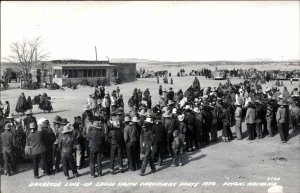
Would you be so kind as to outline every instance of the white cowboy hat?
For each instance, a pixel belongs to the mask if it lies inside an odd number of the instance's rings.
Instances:
[[[30,109],[26,111],[25,114],[27,115],[32,114],[32,109],[31,111]]]
[[[63,128],[63,129],[62,133],[66,133],[74,131],[73,130],[73,129],[71,125],[72,124],[67,124],[69,125],[65,125]]]
[[[13,114],[11,112],[7,118],[8,119],[14,119]]]
[[[44,117],[44,118],[39,119],[37,122],[38,125],[42,125],[44,122],[48,120],[48,119]]]
[[[173,108],[172,113],[172,114],[176,114],[177,113],[177,109],[175,108]]]
[[[200,113],[200,111],[198,107],[194,107],[193,110],[195,113]]]
[[[149,117],[147,117],[145,121],[145,122],[150,123],[154,123],[153,120],[153,118]]]
[[[132,122],[139,122],[138,118],[139,117],[135,116],[132,118]]]
[[[184,120],[184,116],[182,115],[178,115],[178,119],[179,121],[183,121]]]

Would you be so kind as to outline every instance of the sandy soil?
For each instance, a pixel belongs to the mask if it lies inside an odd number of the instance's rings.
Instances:
[[[89,168],[87,167],[78,171],[82,175],[79,178],[66,181],[62,172],[52,176],[45,176],[37,180],[33,179],[33,173],[30,163],[22,163],[19,167],[19,174],[9,177],[1,176],[1,192],[5,193],[34,192],[132,192],[138,193],[143,192],[246,192],[267,192],[269,186],[276,184],[284,187],[284,192],[291,193],[300,193],[300,187],[299,183],[300,175],[300,138],[298,133],[292,134],[290,140],[285,144],[280,144],[280,138],[278,134],[272,138],[266,137],[263,139],[251,141],[244,139],[240,141],[234,140],[229,143],[221,143],[214,144],[194,152],[184,154],[184,166],[175,168],[171,167],[170,160],[166,160],[163,166],[159,167],[157,172],[143,177],[138,175],[138,171],[121,173],[113,176],[107,174],[108,170],[109,162],[106,161],[104,167],[104,176],[93,179],[89,178]],[[87,102],[87,95],[93,91],[93,88],[87,87],[82,87],[76,90],[54,90],[54,91],[43,89],[30,91],[17,89],[15,84],[11,84],[10,89],[1,92],[1,102],[9,100],[11,104],[11,109],[13,113],[19,95],[24,92],[26,97],[33,96],[46,92],[52,99],[54,112],[45,114],[35,106],[33,110],[34,114],[37,118],[47,117],[52,121],[53,117],[57,115],[67,118],[72,121],[74,116],[81,115],[83,107]],[[149,88],[153,99],[153,106],[158,100],[158,85],[155,79],[140,79],[135,82],[118,85],[124,97],[124,101],[127,109],[127,102],[134,87],[143,89]],[[172,86],[176,92],[180,88],[184,90],[191,85],[194,77],[174,77],[174,85],[166,85],[162,84],[164,89]],[[29,187],[30,183],[36,183],[42,182],[61,183],[61,187]],[[198,76],[202,87],[211,86],[217,86],[220,81],[210,80]],[[159,182],[176,183],[175,187],[155,186],[142,186],[148,182]],[[126,182],[137,183],[135,187],[118,186],[118,182]],[[112,187],[106,186],[96,186],[101,182],[111,182],[116,184]],[[289,89],[299,86],[299,81],[291,85],[287,80],[285,84]],[[270,184],[261,184],[251,185],[250,182],[264,182]],[[180,67],[169,68],[174,73],[178,71]],[[239,79],[231,79],[232,83],[236,83],[242,81]],[[111,86],[106,89],[112,91],[117,86]],[[235,186],[231,186],[225,182],[235,182]],[[274,81],[263,86],[263,87],[273,85]],[[93,183],[89,186],[84,186],[84,184],[89,182]],[[74,183],[73,186],[64,186],[68,183]],[[247,131],[245,125],[243,125],[243,132]],[[180,183],[199,183],[197,184],[182,184]]]

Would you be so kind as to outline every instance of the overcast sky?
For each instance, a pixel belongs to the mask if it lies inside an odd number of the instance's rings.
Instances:
[[[197,2],[190,2],[1,2],[1,54],[2,58],[10,55],[10,43],[39,36],[43,37],[43,48],[50,52],[50,59],[78,59],[95,60],[94,45],[98,47],[98,58],[137,58],[174,61],[201,60],[244,60],[262,58],[277,60],[299,59],[299,1],[269,1],[249,2],[245,1],[231,2]]]

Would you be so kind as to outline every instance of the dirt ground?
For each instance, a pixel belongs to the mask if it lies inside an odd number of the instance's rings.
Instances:
[[[18,174],[9,177],[1,176],[1,192],[5,193],[36,192],[123,192],[134,192],[138,193],[151,192],[241,192],[251,193],[254,192],[266,193],[269,187],[276,184],[282,186],[285,193],[300,193],[300,187],[299,181],[300,177],[300,138],[299,133],[290,134],[290,140],[284,144],[280,143],[280,138],[278,134],[272,138],[268,137],[259,140],[249,141],[245,138],[242,140],[234,140],[228,143],[221,142],[211,145],[200,150],[184,154],[184,165],[181,167],[170,167],[171,163],[169,159],[165,161],[163,166],[157,168],[157,172],[142,177],[138,175],[138,171],[132,172],[119,173],[113,176],[108,173],[109,162],[105,160],[104,167],[104,176],[93,179],[89,178],[89,166],[79,170],[81,177],[69,180],[65,180],[62,172],[52,176],[44,176],[37,180],[33,178],[33,172],[31,163],[23,163],[18,165]],[[33,112],[37,118],[46,117],[52,122],[54,116],[59,115],[73,122],[74,117],[82,114],[84,105],[87,103],[87,98],[88,94],[93,92],[93,88],[87,87],[81,87],[76,90],[67,89],[65,90],[48,90],[44,89],[36,90],[20,90],[14,82],[9,89],[1,92],[1,101],[9,101],[11,105],[11,111],[16,115],[14,109],[19,96],[23,91],[26,97],[31,96],[32,98],[36,95],[46,92],[52,99],[54,111],[46,115],[34,105]],[[131,93],[135,87],[143,90],[149,88],[153,101],[153,106],[158,100],[158,85],[155,78],[148,79],[140,79],[134,82],[118,85],[124,97],[125,107],[127,111],[127,102]],[[162,84],[163,88],[173,87],[176,92],[180,87],[183,91],[192,84],[194,77],[190,76],[186,77],[175,77],[175,73],[182,67],[170,68],[173,75],[174,85],[169,85]],[[220,81],[206,79],[202,77],[198,77],[200,81],[201,87],[213,86],[217,86]],[[290,90],[295,87],[299,87],[299,81],[295,82],[291,86],[289,81],[283,82]],[[231,79],[231,83],[239,83],[242,79]],[[61,183],[56,187],[49,187],[50,183]],[[34,183],[44,183],[49,183],[42,187],[38,186],[42,184],[34,184],[35,186],[30,186]],[[115,86],[106,87],[107,90],[111,91],[117,87]],[[274,85],[273,81],[263,86],[264,87]],[[243,124],[243,131],[246,137],[246,128]],[[100,184],[106,182],[106,186]],[[148,166],[146,173],[150,170]],[[233,132],[235,128],[231,128]]]

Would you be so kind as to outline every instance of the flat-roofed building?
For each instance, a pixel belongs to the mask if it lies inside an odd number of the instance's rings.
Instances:
[[[75,84],[79,84],[83,82],[83,81],[87,81],[91,83],[95,83],[100,80],[103,81],[105,80],[109,84],[118,80],[122,83],[123,82],[128,82],[136,80],[136,63],[110,63],[107,61],[90,61],[68,60],[69,61],[63,60],[56,60],[51,62],[52,67],[53,71],[53,82],[59,84],[57,85],[63,86],[69,83]]]

